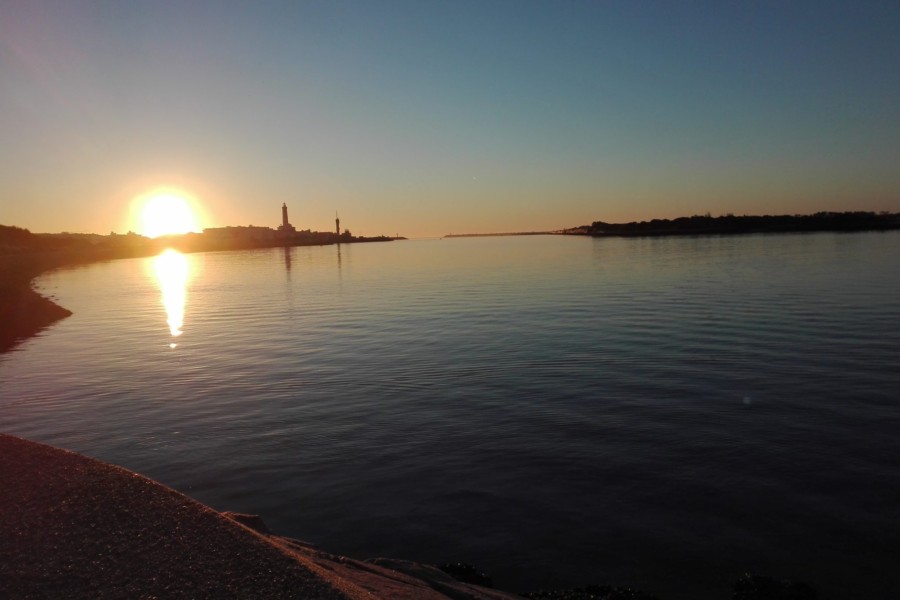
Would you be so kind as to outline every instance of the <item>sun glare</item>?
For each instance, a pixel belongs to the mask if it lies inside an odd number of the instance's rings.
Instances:
[[[190,272],[188,259],[182,254],[172,249],[168,249],[153,259],[153,270],[162,291],[162,299],[167,315],[167,321],[172,336],[176,337],[182,334],[187,293],[187,284]],[[169,347],[175,348],[174,341]]]
[[[197,218],[189,200],[186,195],[179,192],[166,190],[153,192],[139,198],[138,218],[140,231],[145,236],[153,238],[165,235],[182,234],[199,230]]]

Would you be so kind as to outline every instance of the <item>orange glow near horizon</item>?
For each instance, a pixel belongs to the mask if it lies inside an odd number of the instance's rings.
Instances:
[[[166,188],[159,188],[136,198],[132,206],[133,220],[139,233],[151,238],[167,235],[181,234],[202,231],[199,222],[197,203],[191,195],[181,190]]]

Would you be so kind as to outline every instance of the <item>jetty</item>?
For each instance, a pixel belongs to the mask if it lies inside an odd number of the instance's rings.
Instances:
[[[519,596],[459,581],[434,566],[393,559],[357,560],[324,552],[305,542],[272,534],[258,516],[219,512],[157,482],[130,471],[71,452],[0,433],[0,596],[22,600],[44,598],[90,599],[103,598],[162,598],[171,599],[238,598],[350,600],[441,600],[465,598],[475,600],[519,600]]]

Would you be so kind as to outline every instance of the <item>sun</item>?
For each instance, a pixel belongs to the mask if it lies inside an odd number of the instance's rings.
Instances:
[[[193,202],[187,194],[177,190],[157,190],[142,196],[137,199],[138,220],[140,233],[151,238],[167,235],[181,234],[199,231],[198,219],[192,206]]]

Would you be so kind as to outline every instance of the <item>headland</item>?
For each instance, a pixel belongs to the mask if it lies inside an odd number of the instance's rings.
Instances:
[[[883,231],[900,229],[900,213],[855,212],[820,212],[809,215],[787,215],[737,216],[730,214],[714,217],[708,214],[676,218],[624,223],[611,223],[596,221],[591,224],[565,229],[555,233],[601,237],[677,236],[694,235],[729,235],[765,233],[857,232],[868,231]]]
[[[0,225],[0,354],[72,312],[33,291],[31,281],[42,273],[55,269],[118,259],[155,256],[168,247],[185,253],[299,246],[310,246],[391,241],[402,238],[353,236],[349,231],[335,232],[293,231],[277,234],[275,229],[259,227],[225,227],[194,233],[149,238],[135,233],[102,235],[73,233],[36,234],[20,227]]]

